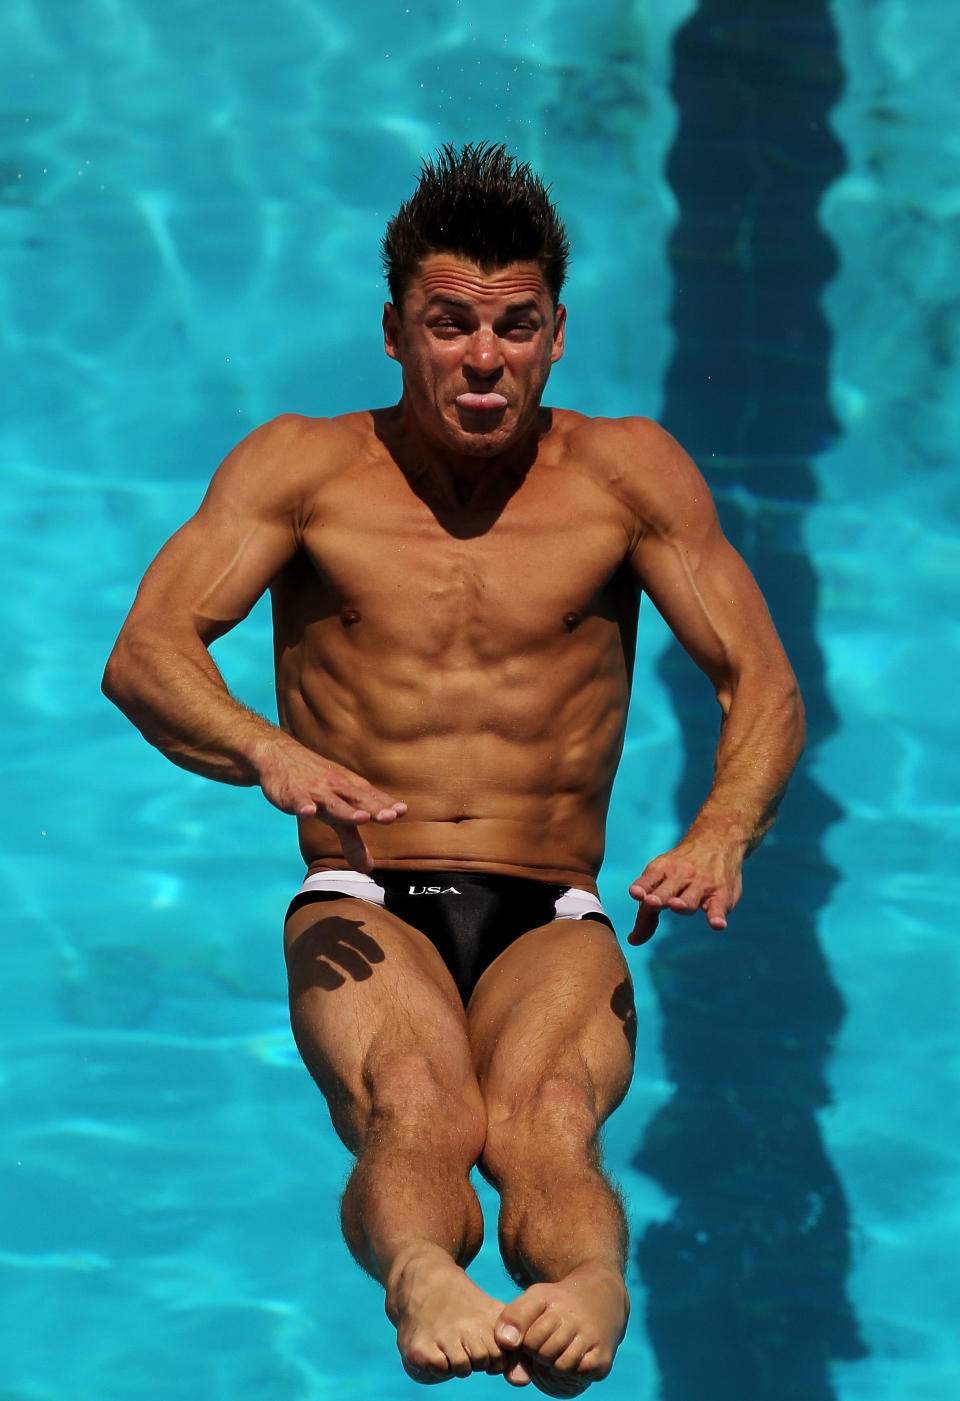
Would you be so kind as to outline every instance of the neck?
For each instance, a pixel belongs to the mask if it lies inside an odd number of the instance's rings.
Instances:
[[[449,506],[474,507],[485,503],[494,495],[497,484],[507,478],[511,493],[526,474],[537,455],[540,440],[549,427],[549,410],[539,410],[533,425],[503,451],[494,453],[460,453],[425,434],[402,400],[392,413],[392,420],[384,439],[391,453],[412,484],[435,493],[438,500]]]

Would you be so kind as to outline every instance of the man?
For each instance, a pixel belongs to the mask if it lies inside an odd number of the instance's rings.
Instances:
[[[802,744],[802,711],[794,678],[750,572],[722,535],[705,483],[676,442],[648,420],[597,420],[540,406],[550,367],[564,352],[566,235],[542,183],[498,147],[444,148],[388,228],[383,250],[391,296],[382,318],[386,353],[400,364],[404,383],[398,406],[321,421],[286,415],[252,433],[221,465],[198,512],[151,564],[107,668],[104,690],[176,764],[231,784],[258,784],[272,804],[297,817],[308,875],[288,914],[285,935],[294,1037],[342,1139],[357,1159],[342,1202],[343,1233],[355,1258],[382,1283],[406,1370],[427,1383],[482,1370],[564,1397],[606,1375],[627,1323],[625,1214],[600,1165],[598,1132],[630,1084],[635,1021],[628,967],[596,895],[607,805],[623,738],[640,589],[645,590],[714,686],[723,716],[713,786],[690,830],[629,887],[640,906],[631,943],[649,939],[662,909],[703,914],[720,931],[741,892],[741,863],[769,825]],[[279,729],[230,697],[207,647],[243,618],[268,586],[273,596]],[[501,1192],[500,1249],[520,1295],[507,1303],[484,1294],[463,1272],[479,1248],[484,1223],[468,1176],[474,1164]]]

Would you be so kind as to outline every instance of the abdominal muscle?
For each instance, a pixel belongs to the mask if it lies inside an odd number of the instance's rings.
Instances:
[[[487,813],[464,813],[452,802],[445,815],[435,793],[421,793],[408,784],[394,787],[408,805],[407,815],[388,825],[365,824],[362,832],[376,867],[403,869],[472,870],[523,876],[574,886],[596,892],[595,882],[603,852],[602,821],[586,823],[570,802],[543,800],[521,802],[517,794],[491,799]],[[317,819],[299,819],[301,848],[309,867],[322,869],[341,868],[345,865],[335,833]],[[570,820],[562,820],[565,808]]]
[[[558,688],[558,668],[546,680],[541,666],[526,706],[522,692],[509,705],[497,683],[474,676],[472,686],[453,685],[445,705],[433,684],[430,704],[408,693],[403,704],[394,689],[383,694],[383,710],[366,687],[349,692],[338,705],[335,687],[326,689],[323,719],[299,697],[287,707],[289,728],[301,742],[407,804],[407,814],[391,824],[364,823],[363,834],[375,864],[384,868],[459,869],[518,875],[596,890],[595,879],[602,859],[606,810],[621,745],[627,686],[594,670],[588,684]],[[345,865],[335,832],[319,819],[299,819],[301,851],[312,868],[341,868]],[[483,724],[486,696],[502,724],[494,729]],[[514,723],[504,732],[503,715],[512,711]]]

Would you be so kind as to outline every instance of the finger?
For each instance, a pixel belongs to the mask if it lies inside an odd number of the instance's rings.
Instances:
[[[632,945],[641,945],[649,941],[656,932],[659,920],[660,910],[641,904],[632,932],[628,936],[628,942]]]
[[[313,802],[316,809],[316,815],[329,823],[344,822],[354,826],[368,821],[372,818],[369,810],[332,794],[325,797],[316,799],[306,799],[308,803]]]
[[[704,912],[711,928],[719,931],[727,928],[727,921],[726,916],[730,907],[727,902],[719,892],[714,892],[703,904]]]
[[[368,848],[356,827],[334,823],[330,823],[340,843],[342,852],[349,868],[363,874],[370,874],[375,866]]]
[[[691,880],[685,883],[680,882],[681,888],[674,893],[666,897],[667,907],[674,912],[683,915],[691,915],[701,909],[710,892],[710,887],[701,882]]]
[[[383,794],[364,786],[356,790],[342,789],[337,790],[340,797],[371,815],[376,822],[391,822],[404,815],[408,805],[400,800],[394,800]]]
[[[672,911],[683,914],[692,914],[702,909],[706,911],[708,906],[715,901],[719,902],[721,914],[725,915],[730,903],[723,894],[723,888],[715,878],[707,878],[702,876],[689,879],[685,887],[675,895],[670,897],[667,902]]]
[[[376,795],[370,796],[364,806],[359,805],[356,795],[345,795],[332,793],[324,800],[306,799],[295,808],[299,816],[319,815],[356,824],[372,820],[381,823],[390,823],[407,813],[407,804],[398,802],[388,807],[379,806],[380,799]]]
[[[640,902],[641,907],[645,906],[650,909],[662,909],[663,901],[659,893],[653,890],[650,885],[643,883],[641,878],[629,887],[629,893],[632,897]]]
[[[674,901],[690,904],[692,909],[699,908],[699,897],[703,892],[704,886],[697,886],[695,872],[691,869],[675,868],[664,875],[652,892],[663,905],[669,905]],[[691,896],[696,890],[696,898],[691,901]]]
[[[651,862],[629,888],[629,892],[633,898],[641,899],[655,891],[665,878],[665,873]]]
[[[372,787],[361,778],[348,772],[329,770],[326,775],[330,791],[345,802],[366,811],[378,821],[389,822],[406,813],[407,809],[406,803]]]

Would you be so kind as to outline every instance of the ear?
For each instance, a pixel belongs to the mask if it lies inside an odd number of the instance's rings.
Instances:
[[[554,317],[553,340],[551,355],[551,363],[556,363],[562,356],[564,351],[565,335],[566,307],[562,304],[558,304]]]
[[[399,339],[401,327],[399,313],[393,303],[385,302],[382,321],[383,328],[385,353],[390,358],[400,362]]]

